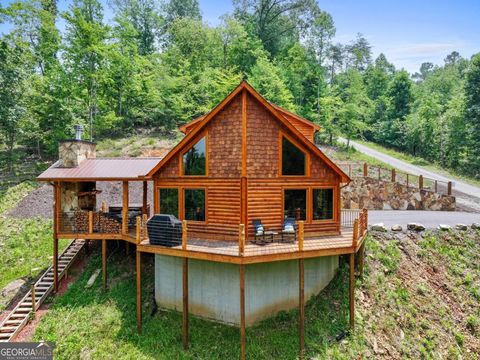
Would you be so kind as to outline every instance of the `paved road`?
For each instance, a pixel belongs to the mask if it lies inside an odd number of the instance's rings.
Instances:
[[[437,228],[439,224],[445,224],[453,226],[460,224],[470,225],[475,222],[480,223],[480,214],[475,213],[459,212],[435,211],[416,211],[386,210],[369,210],[368,214],[369,220],[369,224],[383,223],[388,228],[396,224],[402,225],[405,230],[407,223],[414,222],[423,224],[427,228]]]
[[[407,172],[414,175],[421,175],[436,180],[448,182],[452,179],[418,166],[413,165],[378,151],[354,141],[350,141],[350,145],[359,151],[372,157],[389,164],[390,165],[401,171]],[[480,187],[473,186],[461,181],[453,181],[453,187],[454,195],[457,196],[457,203],[475,211],[480,211]],[[347,140],[343,138],[339,138],[339,141],[343,143],[347,143]]]

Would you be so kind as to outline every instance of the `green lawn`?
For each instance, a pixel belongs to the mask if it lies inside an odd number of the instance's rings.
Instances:
[[[22,219],[12,218],[7,216],[8,211],[16,206],[20,200],[35,188],[36,184],[32,182],[23,182],[0,193],[0,250],[1,254],[0,259],[0,289],[10,282],[18,278],[31,279],[39,274],[41,270],[51,264],[52,244],[52,222],[44,219]],[[61,240],[59,249],[63,249],[67,242]]]
[[[456,173],[452,171],[447,170],[436,164],[419,157],[416,157],[406,153],[387,148],[375,143],[362,140],[355,139],[355,141],[361,144],[388,155],[404,161],[413,165],[419,166],[424,168],[438,173],[453,180],[458,180],[463,181],[472,185],[480,186],[480,180],[476,179]]]
[[[341,338],[348,325],[348,282],[347,267],[342,263],[337,276],[323,292],[309,301],[306,308],[306,340],[307,358],[320,359],[398,358],[413,359],[423,358],[428,359],[449,358],[479,359],[480,347],[480,233],[446,233],[437,234],[429,233],[414,238],[405,236],[400,240],[395,236],[382,234],[371,236],[368,240],[364,281],[357,280],[356,301],[356,332]],[[84,272],[65,294],[56,299],[36,330],[35,339],[57,342],[56,359],[234,359],[239,357],[239,332],[237,328],[199,319],[192,316],[190,320],[190,349],[183,352],[181,342],[181,314],[173,311],[160,311],[152,316],[152,259],[144,261],[143,278],[143,335],[136,333],[134,259],[125,257],[121,247],[109,260],[109,290],[102,291],[100,276],[92,288],[86,290],[85,285],[92,273],[101,266],[98,251],[93,255]],[[298,354],[297,311],[281,313],[247,330],[247,359],[296,359]]]

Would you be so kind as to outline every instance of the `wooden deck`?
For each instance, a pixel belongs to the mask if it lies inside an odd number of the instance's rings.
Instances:
[[[303,250],[300,250],[298,241],[289,243],[275,242],[264,245],[258,245],[251,242],[247,242],[241,255],[238,242],[222,241],[213,241],[197,239],[188,239],[186,249],[182,249],[182,245],[171,247],[150,244],[148,238],[137,245],[137,250],[142,252],[197,259],[240,264],[244,264],[306,258],[334,255],[350,254],[357,252],[366,237],[366,233],[359,237],[354,246],[353,239],[353,231],[349,228],[338,235],[328,235],[311,238],[306,238],[303,242]]]

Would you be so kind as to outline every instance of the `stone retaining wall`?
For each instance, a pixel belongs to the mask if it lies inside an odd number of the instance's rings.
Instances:
[[[346,209],[359,209],[363,208],[375,210],[431,210],[454,211],[456,207],[456,200],[454,196],[440,194],[427,190],[422,190],[412,187],[408,187],[402,184],[384,181],[368,177],[354,178],[350,184],[342,189],[342,207]]]

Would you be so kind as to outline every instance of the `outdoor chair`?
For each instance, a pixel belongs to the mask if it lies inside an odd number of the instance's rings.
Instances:
[[[270,242],[270,243],[274,241],[274,237],[279,234],[276,232],[267,230],[263,225],[260,219],[254,219],[252,222],[254,229],[254,241],[252,241],[258,245],[264,245]]]
[[[291,217],[287,217],[284,221],[281,233],[282,237],[282,242],[287,241],[292,241],[292,242],[296,241],[297,231],[296,221],[295,218]]]

